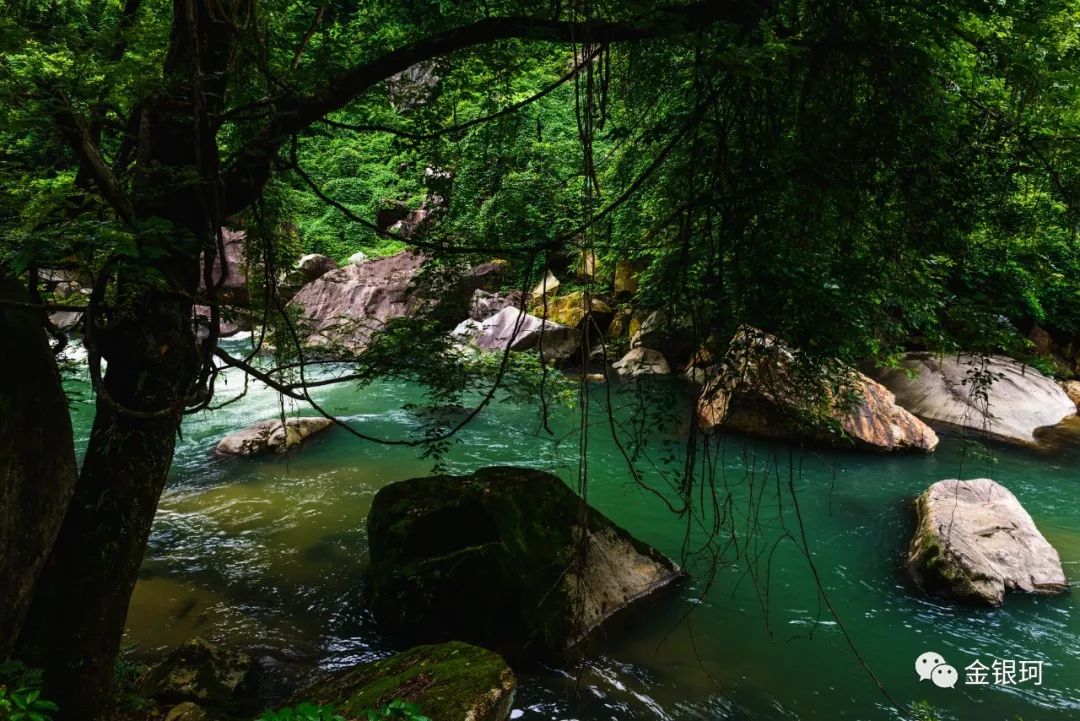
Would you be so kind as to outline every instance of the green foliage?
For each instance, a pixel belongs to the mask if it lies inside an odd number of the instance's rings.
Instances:
[[[268,710],[258,717],[255,721],[345,721],[344,717],[337,713],[332,705],[321,706],[309,703],[301,703],[292,707],[287,707],[277,710]],[[367,721],[432,721],[429,717],[422,714],[418,705],[397,698],[380,707],[363,712],[363,718]]]
[[[29,669],[17,661],[8,660],[0,664],[0,721],[51,721],[54,713],[59,710],[57,705],[41,696],[42,677],[39,670]]]

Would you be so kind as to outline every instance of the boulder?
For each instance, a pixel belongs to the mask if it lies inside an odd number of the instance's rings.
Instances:
[[[547,296],[549,300],[557,294],[560,282],[552,272],[548,269],[544,277],[530,293],[530,304],[542,304],[545,296]]]
[[[1080,409],[1080,381],[1070,380],[1062,383],[1062,388],[1068,398]]]
[[[49,321],[59,330],[65,332],[71,331],[77,327],[82,323],[83,313],[76,311],[57,311],[49,314]]]
[[[362,251],[357,251],[349,257],[348,263],[352,265],[361,265],[367,262],[369,259],[368,255]]]
[[[556,476],[532,469],[499,467],[483,468],[468,476],[437,475],[390,484],[377,492],[368,518],[372,612],[390,631],[424,642],[460,639],[489,647],[513,661],[559,660],[571,655],[592,631],[625,607],[684,577],[684,572],[669,558],[637,540],[590,507]]]
[[[604,336],[607,340],[621,338],[627,336],[632,317],[632,312],[628,309],[623,308],[615,311]]]
[[[638,347],[632,349],[618,361],[611,365],[620,376],[629,377],[637,377],[642,375],[657,374],[667,375],[671,373],[670,367],[663,355],[659,352],[648,348]]]
[[[978,357],[969,355],[937,356],[926,353],[909,353],[897,368],[880,371],[876,378],[895,394],[898,403],[922,418],[987,432],[1002,439],[1021,442],[1033,442],[1035,429],[1056,424],[1077,412],[1077,407],[1054,381],[1044,376],[1035,369],[1003,356]]]
[[[469,318],[475,321],[482,321],[494,315],[505,308],[520,305],[520,292],[500,293],[494,293],[479,288],[474,293],[470,302]]]
[[[333,421],[323,417],[300,417],[286,419],[284,427],[280,418],[263,420],[250,425],[240,431],[228,435],[219,441],[214,450],[217,455],[232,455],[249,456],[272,452],[283,453],[302,442],[308,437],[333,425]]]
[[[435,61],[424,61],[413,65],[400,72],[393,75],[386,81],[390,101],[395,110],[406,113],[424,104],[431,96],[438,86],[440,79],[438,72],[438,67]]]
[[[930,452],[937,446],[938,439],[933,430],[895,402],[893,394],[880,384],[850,368],[820,368],[806,377],[796,362],[794,350],[782,341],[760,330],[744,327],[734,336],[726,356],[716,365],[699,398],[697,412],[701,427],[706,430],[718,427],[769,437],[817,440],[869,450]],[[841,397],[820,387],[822,374],[839,372],[848,376],[848,385]]]
[[[595,251],[582,249],[580,256],[580,261],[575,272],[576,279],[583,283],[587,282],[595,278],[598,265]]]
[[[700,343],[701,339],[695,339],[692,324],[688,317],[673,318],[664,311],[653,311],[636,323],[631,322],[631,348],[642,347],[658,349],[668,358],[680,364],[690,357],[695,349],[695,342]]]
[[[337,713],[347,718],[367,718],[366,711],[378,709],[395,699],[417,705],[420,713],[434,721],[505,721],[509,716],[516,686],[515,675],[503,659],[493,652],[461,642],[454,641],[438,645],[420,646],[386,658],[335,673],[296,694],[295,703],[308,702],[320,705],[332,705]]]
[[[414,286],[414,280],[425,260],[423,255],[407,251],[391,256],[350,264],[327,273],[301,289],[290,302],[301,311],[301,321],[308,333],[307,344],[316,346],[341,345],[350,350],[359,351],[366,347],[372,338],[389,320],[415,312],[422,304]]]
[[[516,307],[507,307],[491,317],[481,322],[473,341],[479,348],[490,351],[501,351],[508,347],[514,351],[524,351],[540,348],[545,360],[561,361],[569,358],[578,352],[581,346],[581,335],[576,329],[570,328],[526,314]]]
[[[614,293],[617,298],[623,298],[632,295],[637,291],[638,285],[638,275],[636,270],[634,264],[626,260],[620,260],[616,262],[614,278]]]
[[[224,266],[227,272],[224,282],[217,290],[217,301],[222,304],[248,307],[251,301],[248,286],[245,255],[246,232],[222,228],[222,243],[224,250]],[[219,256],[214,259],[212,270],[212,279],[216,282],[222,273],[222,258]],[[203,276],[200,270],[200,282],[198,294],[200,299],[209,299]]]
[[[309,283],[317,279],[326,273],[337,269],[337,262],[331,258],[321,254],[314,253],[304,255],[296,262],[296,269],[301,274],[302,285]]]
[[[437,321],[441,323],[451,318],[466,316],[474,289],[491,284],[503,270],[503,264],[487,263],[456,273],[426,275],[423,285],[416,282],[427,258],[420,253],[404,251],[394,255],[352,264],[329,272],[301,289],[290,303],[299,309],[307,345],[356,353],[364,350],[389,321],[421,312],[438,310]],[[446,323],[445,331],[449,331],[453,323]]]
[[[916,501],[917,527],[908,549],[907,570],[923,590],[956,600],[1000,607],[1007,590],[1044,595],[1066,592],[1069,587],[1057,552],[1039,532],[1030,516],[1011,492],[991,479],[982,478],[970,480],[942,480],[931,485]]]
[[[208,707],[225,708],[235,705],[238,700],[248,694],[252,679],[252,659],[240,651],[224,648],[200,638],[195,638],[176,649],[160,664],[151,670],[143,682],[141,691],[143,695],[165,703],[177,703],[191,702]]]
[[[165,714],[164,721],[207,721],[209,717],[204,709],[197,704],[190,702],[183,702],[173,707]]]
[[[586,318],[591,316],[599,327],[603,328],[610,323],[614,313],[610,307],[604,301],[594,297],[587,300],[584,291],[576,291],[566,295],[549,299],[546,304],[538,304],[533,311],[538,315],[559,324],[573,328],[581,328],[584,324]]]

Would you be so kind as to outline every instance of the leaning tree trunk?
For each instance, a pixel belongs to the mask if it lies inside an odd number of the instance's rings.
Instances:
[[[0,660],[9,656],[30,604],[32,590],[58,532],[75,485],[77,471],[69,413],[58,368],[46,338],[44,313],[21,307],[0,305],[0,338],[5,350],[0,351]],[[31,299],[20,283],[0,268],[0,300],[27,304]]]

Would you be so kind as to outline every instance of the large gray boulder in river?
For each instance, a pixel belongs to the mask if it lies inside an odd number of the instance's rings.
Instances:
[[[333,421],[323,417],[301,417],[297,418],[287,418],[283,426],[280,418],[259,421],[221,439],[215,447],[215,453],[222,455],[232,455],[249,456],[272,452],[283,453],[304,441],[308,437],[333,425]]]
[[[938,438],[932,429],[898,404],[890,391],[857,371],[837,365],[830,372],[847,374],[847,393],[842,397],[821,386],[820,374],[830,370],[823,368],[803,369],[797,362],[795,350],[775,336],[751,327],[744,327],[734,337],[722,361],[710,371],[713,375],[699,396],[697,412],[700,425],[705,431],[719,427],[766,437],[807,439],[877,451],[911,451],[930,452],[937,446]]]
[[[335,673],[296,694],[293,701],[333,706],[336,713],[348,718],[367,718],[366,711],[378,709],[396,699],[418,706],[422,715],[435,721],[505,721],[509,716],[516,686],[516,679],[511,669],[501,657],[490,651],[457,641],[431,646],[420,646],[392,656]]]
[[[970,480],[941,480],[932,485],[916,500],[917,528],[908,550],[907,568],[916,583],[926,591],[957,600],[995,606],[1001,606],[1006,590],[1046,595],[1061,593],[1069,589],[1058,553],[1039,532],[1030,516],[1011,492],[991,479],[982,478]]]
[[[926,353],[909,353],[897,368],[880,371],[877,379],[893,392],[900,404],[922,418],[980,430],[1007,440],[1033,443],[1035,429],[1057,424],[1077,412],[1076,406],[1053,380],[1044,376],[1035,369],[1003,356],[982,357],[969,355],[937,356]]]
[[[440,475],[403,481],[383,487],[374,498],[368,521],[371,568],[372,609],[377,620],[396,633],[418,641],[464,640],[491,648],[513,661],[559,660],[568,656],[595,629],[616,612],[685,576],[681,568],[666,556],[637,540],[586,504],[557,477],[537,470],[509,467],[483,468],[468,476]]]

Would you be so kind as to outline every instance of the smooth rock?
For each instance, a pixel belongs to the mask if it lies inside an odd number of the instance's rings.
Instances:
[[[421,714],[435,721],[507,721],[516,688],[516,677],[504,660],[493,652],[457,641],[436,645],[420,646],[386,658],[335,673],[296,694],[293,701],[333,706],[336,712],[348,718],[367,718],[366,711],[383,707],[391,700],[397,699],[418,705]]]
[[[644,317],[639,323],[631,324],[631,348],[642,347],[657,349],[678,365],[685,363],[702,339],[695,337],[690,319],[686,317],[673,318],[664,311],[653,311]]]
[[[632,349],[618,361],[611,365],[620,376],[629,377],[637,377],[642,375],[657,374],[667,375],[671,373],[671,368],[661,352],[642,347],[637,347]]]
[[[1054,381],[1044,376],[1035,369],[1003,356],[980,357],[967,355],[938,357],[927,353],[909,353],[897,368],[880,371],[876,378],[895,394],[898,403],[922,418],[978,430],[1008,440],[1033,443],[1035,429],[1056,424],[1077,413],[1077,407]]]
[[[1066,592],[1069,587],[1057,552],[1039,532],[1030,516],[1011,492],[991,479],[982,478],[970,480],[944,480],[934,483],[916,501],[918,524],[908,550],[907,568],[914,580],[926,591],[962,601],[1000,607],[1007,591],[1046,595]]]
[[[83,317],[83,313],[76,311],[60,311],[49,314],[49,321],[60,330],[64,332],[70,332],[81,324]]]
[[[240,651],[224,648],[197,637],[187,642],[175,650],[160,664],[151,670],[143,683],[142,691],[144,695],[166,703],[194,702],[204,706],[229,707],[248,692],[253,665],[250,657]]]
[[[263,420],[250,425],[240,431],[227,435],[215,447],[215,453],[222,455],[233,455],[248,456],[272,452],[283,453],[304,441],[308,437],[333,425],[333,421],[323,417],[301,417],[297,418],[287,418],[284,426],[279,418]]]
[[[674,562],[635,538],[586,505],[556,476],[531,469],[497,467],[483,468],[468,476],[431,476],[389,484],[376,493],[368,520],[373,614],[388,630],[419,642],[459,639],[489,647],[513,661],[557,660],[569,656],[590,633],[618,611],[685,576]]]
[[[544,359],[557,361],[566,359],[578,352],[581,346],[581,335],[576,329],[570,328],[526,314],[516,307],[507,307],[491,317],[481,322],[480,331],[474,338],[475,345],[482,349],[490,351],[501,351],[508,347],[514,351],[524,351],[540,348]]]
[[[362,251],[357,251],[349,257],[348,263],[352,265],[361,265],[367,262],[369,259],[368,255]]]
[[[893,394],[883,386],[853,369],[835,368],[831,372],[847,372],[852,386],[851,398],[838,398],[816,385],[822,381],[818,376],[800,380],[796,372],[795,351],[789,346],[770,334],[745,326],[733,338],[727,354],[711,371],[714,375],[706,384],[699,398],[697,410],[700,425],[704,430],[720,427],[767,437],[810,439],[871,450],[892,451],[910,450],[928,452],[936,447],[938,439],[934,431],[908,411],[896,404]]]

